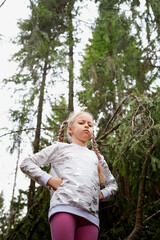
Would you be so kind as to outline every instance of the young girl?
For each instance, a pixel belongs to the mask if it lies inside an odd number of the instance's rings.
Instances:
[[[31,157],[24,159],[20,166],[22,171],[38,183],[51,188],[51,196],[49,213],[49,217],[52,239],[53,240],[95,240],[98,238],[99,220],[98,215],[99,201],[107,201],[117,190],[117,184],[109,169],[107,164],[102,155],[98,151],[93,132],[93,118],[91,114],[87,112],[72,113],[68,120],[63,122],[61,128],[60,128],[59,141],[54,143],[50,146],[35,154]],[[51,163],[51,173],[49,174],[43,171],[40,167]],[[72,143],[63,143],[65,125],[68,125],[67,130],[68,140]],[[87,142],[92,139],[93,151],[87,148]],[[103,185],[103,189],[100,190],[100,185]]]

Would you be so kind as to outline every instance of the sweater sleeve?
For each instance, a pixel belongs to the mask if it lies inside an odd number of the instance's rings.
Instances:
[[[104,175],[104,182],[105,186],[104,187],[101,191],[103,195],[103,197],[104,197],[102,201],[106,201],[110,199],[112,195],[113,195],[117,192],[118,188],[117,182],[116,181],[114,177],[109,169],[108,165],[104,159],[102,155],[102,171]]]
[[[48,181],[52,176],[40,168],[46,165],[47,165],[52,162],[54,158],[58,155],[59,147],[59,146],[58,142],[54,142],[51,146],[45,148],[41,151],[35,154],[30,157],[24,159],[20,165],[20,170],[21,168],[22,172],[26,174],[35,181],[40,184],[46,186]]]

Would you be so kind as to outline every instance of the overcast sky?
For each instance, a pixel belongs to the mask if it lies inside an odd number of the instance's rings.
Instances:
[[[0,9],[0,32],[1,36],[0,45],[0,80],[2,83],[2,79],[7,78],[12,75],[16,73],[17,65],[13,62],[9,61],[13,53],[15,53],[19,48],[11,43],[11,38],[15,38],[18,34],[17,21],[19,19],[27,18],[29,11],[27,8],[27,0],[7,0],[4,4]],[[16,155],[12,156],[7,152],[7,148],[9,145],[9,136],[0,138],[0,150],[1,154],[0,161],[0,191],[3,190],[4,194],[6,210],[8,208],[11,197],[12,192],[14,175],[16,159]],[[4,90],[1,86],[0,97],[0,116],[1,128],[10,127],[7,114],[9,109],[13,102],[13,99],[10,98],[10,91]],[[19,183],[17,185],[20,187],[26,187],[27,183],[27,179],[25,177],[21,182],[20,179],[23,175],[21,173],[18,179]],[[4,131],[0,131],[0,135],[6,132]],[[4,1],[0,0],[0,4]],[[24,186],[23,185],[24,182]]]

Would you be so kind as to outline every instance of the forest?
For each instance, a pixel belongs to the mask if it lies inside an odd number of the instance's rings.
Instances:
[[[100,152],[105,158],[111,170],[117,181],[119,189],[116,195],[109,201],[100,203],[100,225],[99,240],[145,240],[149,239],[156,240],[160,239],[160,146],[160,84],[160,38],[160,0],[89,0],[96,4],[98,9],[98,16],[90,27],[93,35],[85,46],[81,62],[78,77],[75,71],[75,51],[77,44],[84,40],[79,38],[79,33],[80,13],[85,7],[86,0],[28,0],[28,5],[30,12],[28,19],[22,19],[17,22],[20,33],[13,41],[15,45],[20,46],[19,50],[12,56],[12,60],[19,64],[18,70],[11,78],[1,80],[1,86],[12,89],[15,102],[14,106],[9,111],[9,119],[13,126],[12,131],[5,131],[10,137],[9,152],[17,155],[14,186],[16,183],[16,177],[21,159],[21,154],[27,142],[32,148],[32,154],[37,152],[56,141],[60,125],[77,106],[82,110],[89,111],[94,116],[96,128],[96,139]],[[41,239],[46,240],[51,239],[48,221],[48,214],[50,193],[47,188],[35,184],[34,180],[29,180],[28,190],[20,189],[18,196],[14,196],[14,187],[9,212],[4,212],[4,203],[3,192],[0,193],[0,240],[34,240]],[[50,166],[46,166],[44,170],[49,171]]]

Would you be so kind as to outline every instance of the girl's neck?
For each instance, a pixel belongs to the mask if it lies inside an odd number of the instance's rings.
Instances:
[[[84,142],[84,143],[80,141],[73,141],[72,143],[76,145],[78,145],[82,147],[87,147],[87,142]]]

